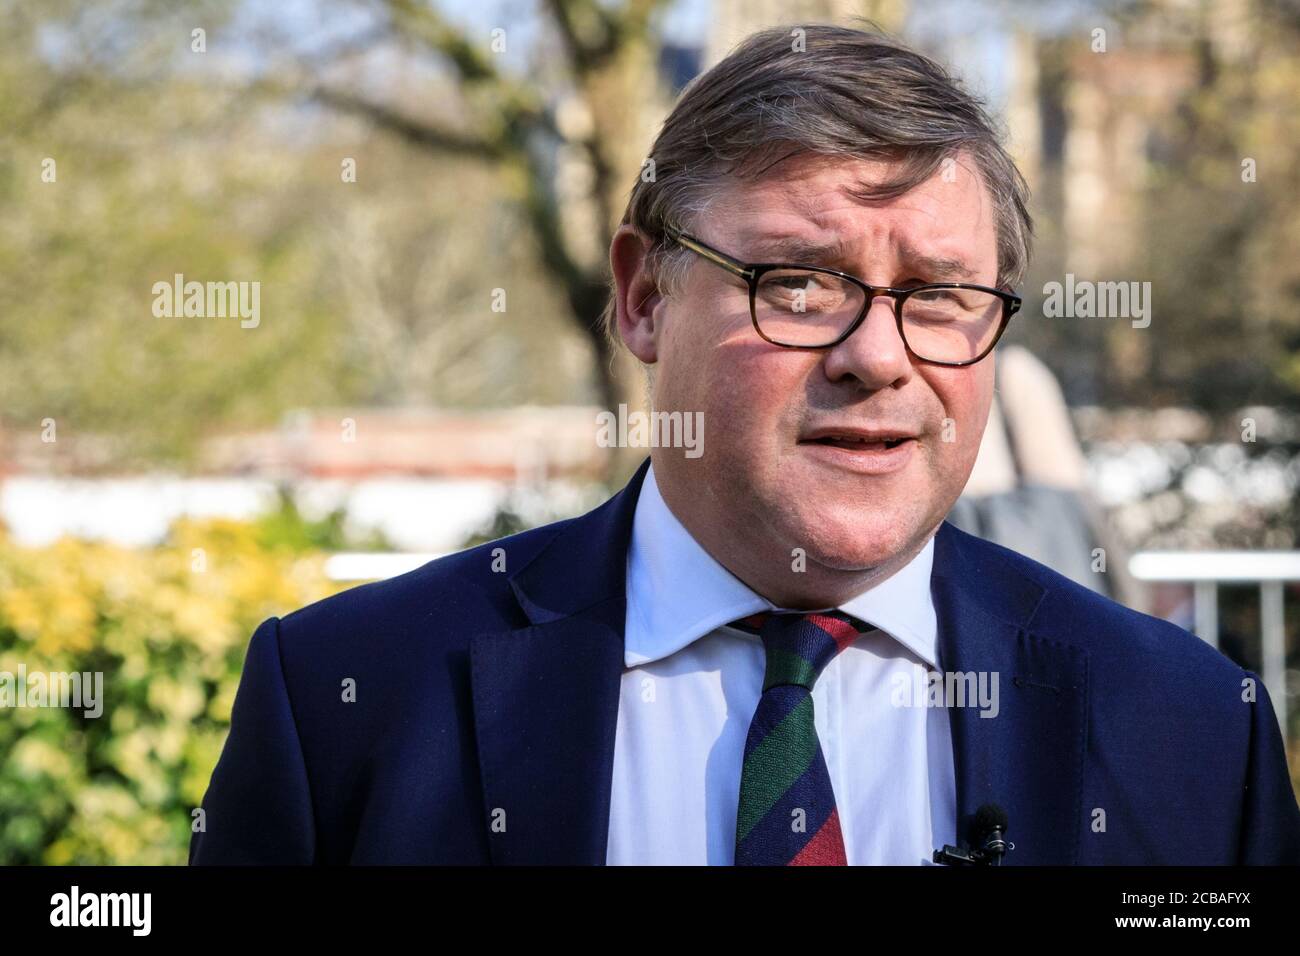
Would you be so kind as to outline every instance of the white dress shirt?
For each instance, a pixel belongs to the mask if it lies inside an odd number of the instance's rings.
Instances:
[[[744,744],[761,695],[766,656],[759,637],[726,625],[775,606],[748,588],[705,551],[666,506],[650,468],[638,499],[628,557],[625,659],[617,718],[607,864],[732,864]],[[955,785],[948,713],[940,706],[924,706],[925,669],[938,669],[936,617],[930,593],[933,538],[913,560],[890,578],[838,607],[882,630],[864,635],[830,661],[813,687],[814,721],[834,791],[849,864],[927,864],[934,848],[955,843]]]

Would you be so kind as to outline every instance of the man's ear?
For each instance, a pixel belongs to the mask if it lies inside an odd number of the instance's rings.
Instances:
[[[663,316],[660,307],[663,301],[650,268],[649,255],[654,242],[634,226],[622,224],[614,235],[610,248],[610,264],[616,287],[615,301],[617,326],[620,336],[633,355],[647,365],[655,363],[658,357],[658,334],[657,320]]]

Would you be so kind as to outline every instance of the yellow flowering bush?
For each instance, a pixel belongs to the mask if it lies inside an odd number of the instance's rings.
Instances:
[[[85,707],[27,706],[21,691],[0,697],[0,864],[177,864],[186,862],[193,808],[199,805],[223,744],[247,644],[255,627],[268,616],[282,614],[341,589],[323,574],[324,554],[272,525],[221,520],[185,520],[174,524],[165,543],[153,549],[133,549],[69,539],[41,548],[21,548],[0,530],[0,677],[16,687],[20,671],[25,674],[102,673],[102,714],[88,717]]]

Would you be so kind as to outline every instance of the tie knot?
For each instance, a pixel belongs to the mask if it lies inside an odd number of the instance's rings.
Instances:
[[[763,692],[777,685],[799,685],[810,691],[825,666],[841,651],[850,645],[862,632],[848,615],[838,611],[809,613],[765,613],[745,620],[756,626],[765,648],[766,664]]]

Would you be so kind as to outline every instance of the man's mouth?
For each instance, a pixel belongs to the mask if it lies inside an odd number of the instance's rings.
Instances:
[[[844,469],[860,475],[884,475],[901,471],[907,467],[913,456],[914,448],[918,444],[919,432],[903,427],[880,427],[864,428],[848,426],[828,426],[811,430],[799,439],[799,445],[807,449],[813,459],[837,469]]]
[[[914,439],[908,436],[899,436],[888,438],[871,438],[849,435],[827,435],[804,441],[808,443],[826,445],[857,451],[893,449],[903,443]]]
[[[888,427],[878,426],[866,428],[848,425],[819,427],[806,432],[800,439],[800,444],[815,444],[841,448],[852,451],[889,450],[916,439],[917,433],[912,429],[905,427]]]

